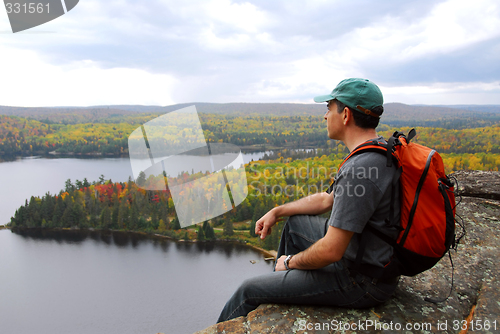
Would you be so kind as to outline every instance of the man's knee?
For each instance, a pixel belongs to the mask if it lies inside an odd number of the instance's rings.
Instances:
[[[288,218],[285,228],[290,235],[296,234],[310,241],[315,241],[321,238],[326,234],[328,226],[327,219],[318,216],[304,215],[295,215]]]
[[[277,272],[272,274],[267,274],[248,278],[241,283],[235,294],[240,298],[246,299],[251,298],[266,296],[268,295],[270,290],[276,290],[271,287],[276,284],[276,280],[272,278],[278,275]]]
[[[324,224],[324,220],[322,218],[321,220],[321,224],[317,224],[320,220],[317,216],[305,215],[293,215],[295,216],[290,216],[287,221],[285,227],[288,226],[288,229],[292,231],[300,231],[304,229],[307,230],[313,229],[318,227],[322,228]]]
[[[303,219],[304,215],[293,215],[288,218],[286,222],[285,227],[292,228],[292,230],[294,226],[300,226]]]
[[[259,287],[258,285],[253,278],[249,278],[242,282],[242,283],[237,290],[236,293],[237,294],[244,297],[248,297],[251,293],[256,291]]]

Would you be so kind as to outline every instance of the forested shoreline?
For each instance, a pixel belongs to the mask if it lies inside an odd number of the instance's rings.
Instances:
[[[107,121],[99,119],[95,122],[83,123],[54,123],[58,119],[42,121],[14,116],[0,116],[0,158],[6,159],[18,156],[30,156],[55,154],[85,156],[128,156],[128,136],[143,123],[155,118],[160,114],[141,114],[136,116],[113,117]],[[268,116],[256,115],[244,116],[209,114],[199,114],[206,140],[210,143],[230,143],[246,149],[261,150],[290,148],[329,148],[337,151],[346,150],[340,142],[327,140],[326,129],[323,118],[316,116]],[[445,127],[416,127],[418,134],[416,142],[434,148],[440,153],[469,154],[485,153],[490,154],[500,154],[500,127],[498,122],[487,122],[488,126],[482,126],[486,121],[480,118],[470,119],[435,120],[449,124],[458,124],[460,129]],[[381,124],[376,130],[387,139],[395,130],[408,132],[412,123],[418,124],[422,121],[397,121],[400,126]],[[465,122],[469,128],[463,128]]]

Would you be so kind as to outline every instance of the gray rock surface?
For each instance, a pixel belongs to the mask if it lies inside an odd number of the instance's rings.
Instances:
[[[459,183],[458,192],[460,195],[470,197],[475,197],[500,200],[500,172],[476,171],[458,171],[452,174],[452,175],[456,177]]]
[[[436,304],[425,301],[424,297],[445,298],[450,290],[452,278],[452,269],[448,257],[443,258],[434,268],[414,277],[402,277],[394,297],[383,305],[369,309],[358,310],[354,309],[287,305],[264,304],[246,316],[212,326],[196,334],[235,333],[351,333],[461,333],[467,323],[466,319],[473,320],[469,325],[469,333],[500,333],[500,299],[498,279],[500,272],[497,262],[500,257],[499,245],[500,239],[499,225],[500,209],[500,173],[496,172],[465,171],[455,173],[460,185],[458,190],[463,199],[457,210],[457,214],[462,218],[467,233],[456,251],[451,251],[455,269],[453,277],[454,285],[451,295],[446,301]]]

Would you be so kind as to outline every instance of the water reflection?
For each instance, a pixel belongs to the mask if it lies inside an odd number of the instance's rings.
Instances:
[[[11,231],[23,238],[45,242],[56,242],[59,244],[73,244],[77,245],[82,243],[87,239],[93,240],[96,244],[103,243],[106,247],[115,246],[119,248],[131,248],[136,249],[141,245],[147,243],[152,244],[154,248],[160,248],[163,252],[167,252],[172,245],[180,252],[190,254],[196,256],[200,254],[209,254],[213,252],[224,254],[226,259],[249,252],[249,247],[236,242],[218,242],[214,241],[198,242],[178,242],[160,237],[131,232],[103,230],[50,230],[38,228],[16,228]]]
[[[112,236],[110,231],[102,231],[100,234],[100,241],[104,242],[107,245],[111,245],[112,241]]]
[[[100,241],[100,233],[92,233],[96,231],[91,231],[91,233],[89,233],[89,237],[94,241],[97,243]]]
[[[88,231],[70,230],[56,230],[34,229],[15,229],[11,231],[26,239],[30,239],[38,241],[55,241],[59,243],[78,244],[84,241],[89,235]]]
[[[121,247],[126,247],[130,243],[130,239],[128,234],[122,233],[113,233],[112,236],[113,241],[116,246]]]

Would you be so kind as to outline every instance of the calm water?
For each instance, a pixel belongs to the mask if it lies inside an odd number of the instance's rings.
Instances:
[[[192,333],[213,324],[227,299],[246,277],[272,271],[272,264],[263,262],[261,254],[241,245],[221,244],[186,244],[153,240],[124,233],[104,234],[97,232],[77,232],[41,233],[25,236],[12,233],[8,230],[0,230],[0,333],[13,334],[36,333],[64,334],[79,333],[89,334],[100,333]],[[42,196],[46,193],[58,194],[67,179],[96,181],[101,174],[114,181],[127,181],[132,174],[129,160],[125,158],[83,159],[48,159],[42,158],[0,163],[0,178],[2,185],[0,196],[0,225],[8,223],[15,212],[30,196]],[[258,160],[264,153],[244,154],[244,161]],[[261,260],[254,265],[249,260]]]
[[[27,333],[46,334],[88,334],[165,333],[182,334],[204,329],[215,322],[223,306],[232,293],[245,278],[272,271],[272,263],[263,261],[262,255],[249,248],[238,244],[220,243],[190,244],[151,239],[127,233],[64,231],[55,232],[43,231],[33,231],[26,235],[15,234],[8,230],[0,230],[0,333],[21,334]],[[254,265],[249,260],[259,260]]]

